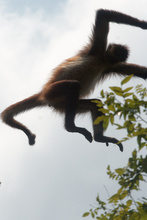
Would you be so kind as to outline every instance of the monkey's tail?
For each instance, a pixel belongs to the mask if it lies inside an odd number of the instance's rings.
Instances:
[[[29,144],[32,145],[35,143],[35,136],[29,129],[19,122],[14,119],[13,117],[20,113],[34,108],[43,106],[47,105],[40,100],[39,99],[40,93],[39,93],[32,96],[14,104],[5,109],[1,114],[2,121],[8,125],[14,128],[20,129],[21,130],[27,135],[29,140]]]

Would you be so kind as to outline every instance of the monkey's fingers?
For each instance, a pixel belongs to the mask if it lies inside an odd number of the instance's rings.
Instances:
[[[145,21],[141,21],[141,28],[143,29],[147,29],[147,22]]]
[[[35,143],[35,141],[36,135],[32,134],[28,136],[29,141],[29,145],[34,145]]]

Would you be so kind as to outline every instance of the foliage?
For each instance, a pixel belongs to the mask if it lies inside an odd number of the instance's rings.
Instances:
[[[147,173],[147,156],[143,157],[141,153],[143,150],[143,148],[146,153],[147,141],[147,129],[146,127],[147,121],[141,116],[142,114],[147,115],[147,101],[145,100],[147,96],[147,89],[141,85],[137,85],[135,88],[131,87],[123,88],[126,83],[131,79],[132,75],[127,77],[121,81],[121,87],[110,87],[112,92],[106,94],[102,89],[101,94],[101,98],[105,98],[105,102],[98,101],[94,101],[99,108],[105,115],[97,118],[95,124],[103,121],[104,128],[107,129],[109,123],[116,126],[118,130],[125,129],[127,133],[127,136],[123,138],[120,142],[128,140],[135,137],[136,139],[136,150],[133,149],[132,156],[129,158],[128,163],[125,167],[121,168],[117,168],[113,173],[108,165],[107,169],[107,173],[110,179],[115,180],[118,182],[119,187],[118,191],[107,200],[107,202],[101,201],[98,195],[96,199],[97,203],[97,207],[83,214],[83,217],[91,216],[93,219],[102,220],[147,220],[147,198],[144,197],[139,200],[135,201],[131,193],[140,189],[140,185],[142,181],[146,181]],[[119,124],[114,122],[117,116],[122,119],[124,119],[120,121],[124,124]],[[122,102],[117,100],[118,95]]]

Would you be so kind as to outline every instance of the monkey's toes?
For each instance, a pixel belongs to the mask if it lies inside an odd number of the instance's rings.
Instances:
[[[34,145],[35,143],[35,141],[36,135],[32,134],[33,135],[29,136],[29,145]]]
[[[87,133],[85,136],[86,139],[91,143],[93,139],[91,134],[92,133],[88,132]]]
[[[118,145],[121,152],[123,152],[123,146],[120,142]]]

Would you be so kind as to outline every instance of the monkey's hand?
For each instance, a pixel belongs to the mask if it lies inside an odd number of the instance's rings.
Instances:
[[[145,21],[141,21],[141,28],[143,29],[147,29],[147,22]]]

